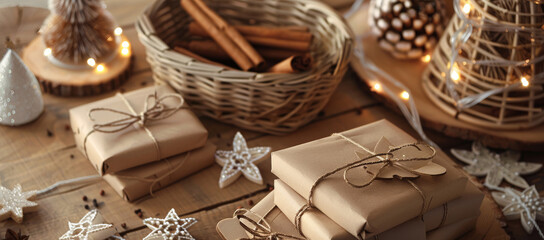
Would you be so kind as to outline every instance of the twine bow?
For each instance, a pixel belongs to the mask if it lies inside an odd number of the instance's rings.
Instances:
[[[86,157],[88,158],[86,143],[90,135],[96,132],[107,133],[116,133],[128,128],[137,123],[144,129],[153,142],[157,155],[157,160],[161,159],[159,146],[158,142],[150,130],[146,126],[147,122],[162,120],[170,117],[184,105],[184,99],[178,94],[166,94],[160,97],[157,96],[156,90],[155,93],[147,96],[144,106],[144,110],[138,114],[127,100],[123,94],[119,93],[117,94],[123,101],[130,111],[129,113],[110,108],[94,108],[89,111],[89,117],[93,122],[95,119],[92,115],[97,112],[107,112],[124,116],[123,118],[104,123],[94,124],[91,131],[85,137],[83,145]],[[165,107],[163,102],[170,98],[179,100],[179,104],[173,108]],[[149,104],[151,99],[152,103]]]
[[[245,231],[253,235],[253,238],[242,238],[239,240],[275,240],[286,239],[305,240],[302,238],[290,235],[277,232],[272,232],[270,226],[263,217],[259,217],[259,221],[256,221],[245,215],[245,213],[251,213],[256,214],[246,209],[240,209],[234,212],[234,217],[238,219],[240,224]],[[258,223],[263,222],[264,224]]]
[[[345,182],[351,186],[357,188],[362,188],[366,187],[375,181],[386,167],[392,167],[418,176],[427,174],[417,171],[415,171],[401,164],[404,162],[431,160],[436,154],[436,150],[428,144],[422,143],[411,143],[391,148],[387,152],[379,153],[375,153],[366,148],[347,137],[341,134],[333,134],[333,136],[339,136],[351,143],[371,154],[368,156],[354,162],[347,164],[325,174],[318,178],[311,188],[307,203],[297,212],[295,219],[295,225],[300,234],[304,236],[301,229],[301,220],[302,216],[305,212],[314,208],[313,201],[313,196],[318,185],[330,176],[343,170],[343,177]],[[364,166],[375,165],[378,164],[382,164],[375,173],[370,173],[372,176],[370,180],[362,184],[355,184],[348,176],[348,172],[353,169]],[[407,157],[399,158],[395,157],[395,153],[406,148],[414,148],[420,152],[424,148],[431,150],[431,154],[424,156]],[[422,198],[422,206],[420,216],[424,213],[426,202],[426,198],[422,190],[414,183],[408,179],[405,180],[419,193]],[[378,160],[371,160],[376,158]]]

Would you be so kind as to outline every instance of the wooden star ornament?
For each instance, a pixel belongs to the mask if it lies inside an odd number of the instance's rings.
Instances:
[[[472,146],[472,152],[459,149],[451,149],[451,153],[461,161],[469,165],[462,168],[473,176],[481,177],[486,176],[485,181],[486,185],[498,187],[503,179],[513,185],[524,189],[529,187],[528,183],[519,175],[533,174],[542,168],[542,164],[533,163],[519,162],[520,154],[519,152],[511,151],[506,151],[500,154],[494,153],[478,142],[474,142]]]
[[[218,150],[215,155],[216,161],[219,165],[223,166],[219,181],[220,188],[223,188],[229,185],[239,178],[242,174],[249,180],[258,184],[263,184],[263,180],[259,168],[255,165],[261,161],[270,153],[271,149],[270,147],[260,147],[248,148],[246,141],[240,132],[237,132],[233,141],[233,150],[231,151]]]
[[[492,196],[497,203],[503,207],[502,211],[504,215],[508,220],[521,219],[521,224],[527,233],[531,234],[535,227],[536,221],[537,220],[544,221],[544,199],[540,198],[539,194],[534,185],[521,192],[511,188],[506,188],[504,192],[492,192]]]
[[[22,187],[18,184],[11,190],[4,187],[0,185],[0,222],[9,218],[13,219],[16,223],[22,223],[23,219],[23,212],[27,212],[36,211],[38,207],[37,203],[30,201],[36,197],[37,191],[22,192]]]
[[[164,219],[154,218],[148,218],[143,220],[143,222],[146,226],[152,230],[143,240],[182,240],[180,239],[195,240],[188,231],[187,229],[198,221],[194,218],[180,218],[172,208]]]
[[[69,230],[63,235],[58,240],[78,240],[105,239],[115,234],[116,231],[112,224],[108,224],[104,223],[103,219],[96,209],[89,212],[77,223],[69,222]]]

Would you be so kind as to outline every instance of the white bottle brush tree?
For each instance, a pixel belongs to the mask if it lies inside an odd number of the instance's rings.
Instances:
[[[70,65],[79,65],[86,64],[89,58],[99,61],[105,62],[111,57],[115,56],[118,42],[114,32],[116,26],[112,16],[105,8],[105,4],[100,0],[49,0],[49,7],[51,11],[51,15],[46,20],[40,31],[43,37],[46,47],[51,49],[51,56],[62,63]]]

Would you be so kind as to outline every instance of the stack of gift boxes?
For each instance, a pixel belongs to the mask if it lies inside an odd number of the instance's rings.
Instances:
[[[365,156],[373,155],[404,144],[417,142],[412,137],[386,120],[382,120],[335,135],[272,153],[272,172],[280,178],[275,181],[275,189],[249,212],[246,215],[264,226],[270,225],[269,234],[285,234],[296,237],[300,237],[298,229],[306,239],[402,239],[406,240],[437,239],[456,239],[474,228],[478,217],[483,195],[452,162],[445,154],[439,151],[432,159],[432,163],[443,167],[441,174],[433,176],[426,174],[404,178],[398,178],[404,174],[393,173],[393,179],[377,178],[368,185],[363,186],[375,172],[371,171],[370,165],[360,166],[345,174],[341,171],[318,182],[318,179],[333,170],[365,158],[362,148],[375,150]],[[245,225],[250,229],[257,228],[243,219],[232,218],[218,222],[217,230],[224,239],[248,238],[256,232],[244,231],[241,225]],[[299,215],[299,210],[308,204],[309,195],[313,195],[310,209]],[[429,166],[418,169],[422,172],[432,172]],[[401,159],[410,158],[410,152],[403,152]],[[385,171],[397,171],[400,169],[390,169]],[[300,229],[294,227],[297,221]],[[384,149],[383,144],[391,145]],[[348,183],[361,186],[354,187]],[[400,162],[407,165],[412,163]]]
[[[70,119],[77,146],[96,169],[118,194],[128,201],[133,201],[149,194],[212,164],[216,148],[213,144],[207,142],[207,131],[198,119],[187,107],[180,96],[167,86],[159,86],[146,88],[124,94],[118,94],[109,98],[74,108],[70,110]]]

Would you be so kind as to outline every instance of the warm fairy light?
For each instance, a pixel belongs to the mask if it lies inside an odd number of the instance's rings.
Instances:
[[[527,87],[529,86],[529,82],[527,78],[525,77],[521,77],[521,83],[523,87]]]
[[[406,91],[403,91],[400,95],[402,99],[407,100],[410,98],[410,94]]]
[[[431,55],[429,54],[426,55],[421,58],[421,61],[425,63],[429,63],[431,59]]]
[[[458,82],[460,78],[460,73],[459,73],[460,71],[458,66],[457,63],[455,63],[450,75],[451,79],[455,82]]]
[[[96,71],[100,73],[101,72],[105,71],[105,66],[103,64],[99,64],[98,66],[97,64]]]
[[[52,49],[50,48],[46,48],[43,53],[44,56],[50,56],[52,53]]]
[[[378,92],[381,90],[381,86],[380,83],[375,83],[372,88],[373,91]]]
[[[114,29],[114,33],[116,36],[120,36],[121,35],[123,31],[121,27],[118,27]]]
[[[96,63],[95,59],[91,58],[90,57],[87,61],[87,64],[92,67],[93,67],[97,64]]]
[[[128,56],[130,53],[129,49],[127,48],[122,48],[121,53],[123,56]]]
[[[123,41],[121,45],[123,48],[128,48],[130,45],[128,41]]]
[[[471,9],[471,5],[469,3],[465,3],[462,9],[465,14],[468,14],[469,13]]]

